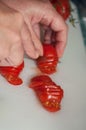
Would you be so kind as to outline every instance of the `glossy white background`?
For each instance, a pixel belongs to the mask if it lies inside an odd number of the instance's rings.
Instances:
[[[82,36],[79,24],[76,25],[76,28],[73,28],[71,24],[67,23],[69,24],[68,44],[65,51],[63,58],[62,57],[61,62],[58,66],[58,68],[57,73],[53,74],[51,77],[57,84],[61,85],[64,90],[64,97],[62,101],[62,107],[61,111],[54,113],[47,112],[41,105],[37,99],[33,90],[27,87],[32,76],[36,74],[36,66],[34,62],[32,60],[25,58],[25,67],[22,73],[21,72],[21,76],[23,79],[24,83],[21,85],[17,87],[11,85],[6,82],[4,78],[0,76],[0,130],[86,130],[86,55]],[[73,16],[77,18],[77,13],[75,12]]]

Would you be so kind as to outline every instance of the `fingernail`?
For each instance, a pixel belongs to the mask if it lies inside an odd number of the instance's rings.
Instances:
[[[39,54],[37,50],[35,53],[35,58],[38,58],[39,56]]]
[[[62,48],[59,48],[57,51],[58,57],[61,58],[63,54],[63,52]]]
[[[38,55],[43,56],[43,50],[39,52],[41,53]]]

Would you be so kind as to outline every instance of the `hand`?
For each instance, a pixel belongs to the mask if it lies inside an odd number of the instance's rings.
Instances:
[[[21,13],[24,19],[26,26],[27,24],[27,29],[22,32],[28,32],[29,35],[25,37],[23,40],[24,42],[23,43],[26,53],[34,58],[33,53],[35,54],[36,52],[37,56],[36,57],[40,55],[43,55],[42,45],[40,39],[40,29],[39,25],[41,24],[43,28],[44,32],[44,41],[47,42],[51,43],[54,42],[56,43],[56,47],[58,55],[58,57],[60,57],[62,56],[66,45],[67,37],[67,26],[61,16],[57,13],[48,0],[14,0],[16,1],[10,0],[3,0],[8,6],[14,9],[15,9]],[[29,36],[29,39],[28,37]]]
[[[0,1],[0,66],[15,66],[19,65],[23,62],[23,58],[24,52],[23,47],[21,43],[21,38],[20,34],[23,23],[23,20],[21,14],[20,14],[16,11],[12,10],[14,9],[9,8],[2,3]]]

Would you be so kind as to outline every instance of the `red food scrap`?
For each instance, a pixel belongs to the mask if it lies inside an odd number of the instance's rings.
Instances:
[[[35,61],[37,61],[37,65],[38,67],[41,71],[42,72],[47,74],[51,74],[55,72],[56,72],[57,62],[58,64],[58,58],[57,54],[56,49],[53,45],[49,44],[43,44],[43,53],[44,51],[43,56],[41,56]]]
[[[22,84],[23,81],[22,80],[19,76],[20,73],[24,67],[24,61],[23,63],[16,67],[8,66],[0,66],[0,73],[9,83],[14,85],[18,85]]]
[[[60,110],[61,107],[60,104],[63,97],[63,90],[60,86],[55,84],[51,79],[49,76],[45,75],[38,75],[40,76],[36,76],[31,79],[30,88],[32,88],[36,93],[38,98],[45,109],[51,112],[55,112],[59,110]]]

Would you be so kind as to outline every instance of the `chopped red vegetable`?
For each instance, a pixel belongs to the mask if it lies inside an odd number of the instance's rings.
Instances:
[[[19,76],[20,73],[24,67],[24,61],[23,63],[16,67],[8,66],[0,66],[0,73],[9,83],[14,85],[18,85],[22,84],[23,81],[22,80]]]
[[[49,44],[43,44],[43,49],[44,53],[42,57],[41,55],[36,61],[37,61],[37,65],[38,67],[41,71],[42,72],[47,74],[51,74],[55,72],[56,72],[57,62],[58,64],[58,58],[57,54],[56,49],[53,45]]]
[[[55,112],[59,110],[60,110],[61,107],[60,104],[63,97],[63,90],[59,85],[55,85],[57,84],[53,82],[49,76],[45,75],[39,75],[41,76],[36,76],[32,78],[30,84],[30,88],[32,88],[36,93],[38,98],[45,109],[51,112]]]

